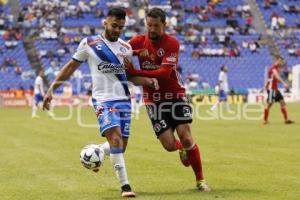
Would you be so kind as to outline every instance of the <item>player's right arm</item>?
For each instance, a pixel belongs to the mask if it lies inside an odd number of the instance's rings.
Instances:
[[[61,71],[60,71],[51,85],[48,90],[45,96],[44,95],[43,108],[49,110],[51,101],[52,99],[52,92],[59,87],[62,83],[70,78],[70,77],[74,72],[80,65],[81,63],[72,59],[66,64],[65,64]]]
[[[57,76],[54,81],[51,85],[46,94],[44,98],[43,105],[43,109],[45,109],[49,110],[51,101],[52,99],[52,92],[57,88],[66,80],[70,78],[70,77],[74,72],[80,65],[83,62],[88,58],[87,48],[86,47],[88,46],[87,41],[87,37],[80,42],[80,43],[72,59],[69,60],[67,64],[64,65],[64,66]]]

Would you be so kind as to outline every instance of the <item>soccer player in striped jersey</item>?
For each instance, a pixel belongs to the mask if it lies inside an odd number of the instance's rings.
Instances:
[[[294,123],[293,121],[288,118],[288,112],[287,114],[286,104],[282,95],[278,88],[278,83],[281,82],[284,86],[285,87],[289,89],[290,85],[284,81],[280,75],[280,70],[282,67],[284,63],[284,59],[280,56],[276,56],[276,60],[274,64],[269,68],[268,73],[268,78],[265,85],[265,89],[267,90],[267,98],[266,105],[264,111],[264,124],[268,124],[269,122],[268,120],[270,109],[274,102],[278,102],[280,103],[281,111],[283,115],[284,119],[285,124],[290,124]]]
[[[121,186],[121,197],[135,197],[136,195],[132,190],[128,181],[124,158],[123,154],[126,148],[130,132],[131,108],[127,77],[123,63],[124,57],[132,57],[132,50],[130,45],[119,38],[124,27],[126,14],[124,10],[120,8],[113,8],[109,11],[104,24],[104,32],[95,36],[84,38],[80,43],[75,53],[72,58],[62,69],[50,87],[44,99],[44,108],[48,109],[52,98],[51,94],[61,83],[69,78],[82,62],[87,61],[89,65],[91,73],[93,86],[92,95],[95,112],[99,122],[101,135],[107,139],[108,143],[104,143],[100,148],[104,148],[106,154],[109,154],[115,172]],[[130,79],[134,84],[146,85],[150,87],[157,87],[157,80],[153,78],[139,77],[134,77]]]
[[[166,14],[161,8],[152,8],[147,15],[146,20],[148,33],[133,37],[129,42],[134,51],[134,55],[138,55],[141,70],[135,69],[129,60],[125,59],[125,63],[129,75],[142,76],[157,78],[159,83],[160,89],[156,91],[146,86],[143,87],[144,94],[143,95],[149,117],[152,123],[154,132],[164,148],[166,150],[171,152],[179,150],[181,160],[184,166],[192,166],[196,179],[196,186],[201,191],[209,192],[210,189],[203,176],[201,159],[199,149],[193,138],[191,133],[192,109],[188,101],[186,92],[180,79],[178,71],[176,69],[178,63],[179,51],[179,42],[171,36],[165,33],[166,19]],[[175,138],[174,131],[176,130],[179,140]]]

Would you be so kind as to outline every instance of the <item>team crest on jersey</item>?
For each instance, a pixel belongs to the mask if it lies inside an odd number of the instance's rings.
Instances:
[[[160,48],[159,48],[157,52],[157,54],[159,57],[163,57],[165,53],[164,49]]]

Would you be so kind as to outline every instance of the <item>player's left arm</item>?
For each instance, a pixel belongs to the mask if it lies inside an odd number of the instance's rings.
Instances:
[[[178,62],[179,50],[179,43],[177,42],[171,45],[173,46],[169,48],[166,52],[162,60],[162,62],[158,69],[154,70],[136,70],[133,65],[128,59],[124,59],[124,62],[125,66],[127,69],[128,74],[135,76],[142,76],[154,78],[162,78],[170,76],[170,75],[174,68],[176,68]]]
[[[278,70],[275,70],[274,68],[273,73],[276,79],[278,79],[287,89],[289,86],[289,84],[284,81],[279,74]]]
[[[132,82],[134,85],[141,86],[146,86],[148,87],[156,89],[154,90],[159,90],[159,86],[158,81],[156,78],[152,78],[136,76],[130,76],[128,79],[128,81]]]

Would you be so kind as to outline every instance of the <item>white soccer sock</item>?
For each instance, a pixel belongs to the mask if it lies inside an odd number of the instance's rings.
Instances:
[[[110,159],[117,177],[121,185],[122,186],[126,184],[129,184],[128,180],[127,175],[125,164],[123,153],[112,153],[114,154],[110,154]]]
[[[32,117],[35,117],[36,115],[37,110],[37,106],[35,105],[33,105],[32,108]]]
[[[217,107],[219,103],[219,101],[218,101],[209,109],[214,110],[217,108]]]
[[[106,156],[110,156],[110,147],[109,142],[106,142],[102,144],[101,143],[100,148],[102,148],[103,149]]]

